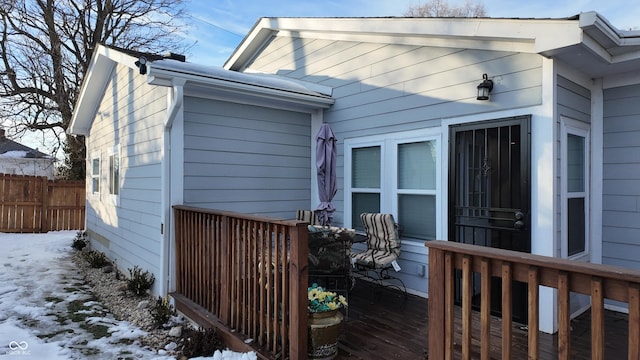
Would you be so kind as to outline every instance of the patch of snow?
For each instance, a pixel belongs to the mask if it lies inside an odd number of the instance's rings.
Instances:
[[[56,343],[47,343],[38,338],[27,329],[23,329],[16,319],[9,319],[0,323],[0,356],[7,355],[28,355],[35,359],[63,360],[68,359],[68,352]]]
[[[0,157],[5,158],[26,158],[27,156],[27,151],[14,150],[12,151],[8,151],[4,153],[0,154]]]
[[[257,360],[257,356],[255,352],[242,353],[234,352],[230,350],[224,350],[222,351],[216,350],[212,357],[199,357],[189,359],[191,360],[211,360],[209,359],[218,360]]]
[[[116,320],[99,302],[94,301],[83,282],[83,278],[74,267],[70,257],[72,253],[71,243],[76,231],[62,231],[43,234],[10,234],[0,233],[0,247],[3,251],[0,267],[0,355],[31,355],[27,358],[48,360],[69,359],[99,359],[128,357],[137,359],[168,360],[173,358],[163,351],[155,351],[142,347],[138,339],[147,333],[128,322]],[[217,352],[210,357],[201,357],[197,359],[256,360],[256,353],[236,353],[229,351]],[[97,335],[89,331],[87,327],[102,329],[104,334]],[[69,307],[71,303],[83,305],[76,311],[70,312]],[[84,317],[82,323],[72,316]]]

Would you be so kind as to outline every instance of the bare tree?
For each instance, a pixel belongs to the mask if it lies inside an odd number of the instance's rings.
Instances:
[[[487,16],[486,10],[484,4],[480,2],[476,3],[468,0],[462,6],[452,6],[445,0],[431,0],[423,4],[413,5],[412,4],[404,15],[411,17],[483,17]]]
[[[19,136],[28,131],[40,131],[56,138],[58,148],[63,146],[65,151],[65,163],[70,178],[84,178],[85,168],[85,155],[84,138],[62,135],[69,125],[78,94],[95,46],[99,43],[148,52],[184,51],[180,35],[182,20],[185,14],[182,0],[0,0],[0,118],[5,124],[10,123],[11,132]]]

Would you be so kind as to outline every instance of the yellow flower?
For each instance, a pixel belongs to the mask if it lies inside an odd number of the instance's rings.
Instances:
[[[315,288],[308,292],[308,299],[312,301],[318,298],[318,290]]]
[[[346,299],[343,295],[338,296],[335,292],[328,291],[314,283],[312,286],[308,288],[308,308],[309,312],[314,313],[336,310],[342,307],[346,307],[347,303]]]

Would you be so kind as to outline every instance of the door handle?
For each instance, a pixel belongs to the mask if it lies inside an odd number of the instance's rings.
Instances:
[[[517,229],[522,229],[525,227],[525,223],[524,220],[525,216],[523,212],[519,211],[517,211],[516,213],[515,211],[514,217],[516,221],[514,223],[514,228]]]

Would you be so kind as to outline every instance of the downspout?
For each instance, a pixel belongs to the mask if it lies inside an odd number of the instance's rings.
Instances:
[[[173,87],[168,89],[168,104],[167,115],[163,124],[163,150],[162,165],[161,188],[161,222],[160,227],[162,243],[160,249],[160,260],[161,258],[160,270],[163,278],[160,285],[160,294],[164,296],[169,292],[172,274],[171,271],[171,263],[172,245],[174,240],[172,219],[171,198],[171,131],[175,118],[182,107],[183,101],[183,90],[185,82],[183,79],[173,79]]]

